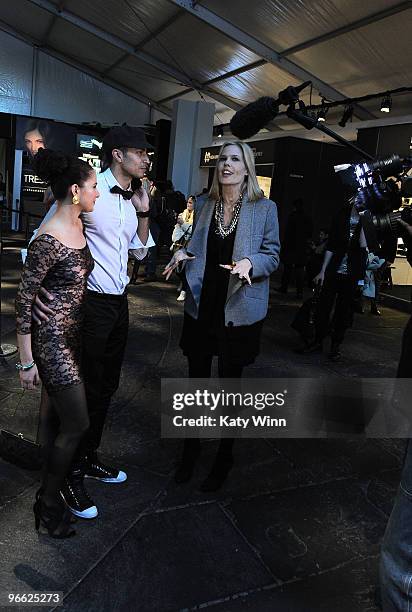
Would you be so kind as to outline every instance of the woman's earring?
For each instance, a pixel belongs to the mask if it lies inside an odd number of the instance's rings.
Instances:
[[[74,195],[72,199],[72,201],[73,205],[77,205],[80,204],[80,200],[78,196],[76,195]]]

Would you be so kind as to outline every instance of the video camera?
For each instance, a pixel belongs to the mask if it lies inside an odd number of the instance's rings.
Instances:
[[[412,177],[407,175],[412,166],[412,157],[402,159],[397,155],[393,155],[387,158],[371,162],[366,162],[340,165],[333,167],[340,177],[349,197],[349,204],[355,205],[369,223],[380,238],[390,233],[396,236],[400,235],[400,226],[397,220],[401,219],[412,226],[412,207],[402,207],[402,198],[412,198]]]

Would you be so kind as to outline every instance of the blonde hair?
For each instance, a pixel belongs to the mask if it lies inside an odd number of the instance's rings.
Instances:
[[[194,209],[190,211],[186,208],[183,212],[182,214],[183,220],[186,223],[193,224],[194,214]]]
[[[249,201],[256,201],[262,199],[262,191],[257,180],[255,168],[255,159],[252,149],[245,143],[241,141],[228,141],[223,143],[219,152],[218,161],[223,151],[228,145],[236,145],[241,149],[247,172],[247,178],[244,184],[243,190],[247,192],[247,197]],[[209,198],[216,200],[221,196],[221,187],[218,178],[218,169],[216,165],[212,183],[209,193]]]

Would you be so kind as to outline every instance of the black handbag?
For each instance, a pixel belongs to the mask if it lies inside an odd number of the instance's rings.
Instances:
[[[6,461],[24,469],[36,471],[41,469],[43,461],[41,446],[32,440],[26,437],[21,433],[15,433],[1,428],[0,433],[0,457]]]
[[[299,333],[303,341],[307,344],[309,344],[314,341],[316,332],[315,326],[316,320],[316,314],[320,291],[320,287],[316,287],[312,296],[302,304],[291,324],[292,328]]]

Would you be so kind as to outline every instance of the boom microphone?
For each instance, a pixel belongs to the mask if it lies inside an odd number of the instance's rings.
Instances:
[[[262,97],[246,106],[235,113],[230,122],[230,127],[232,134],[242,140],[252,137],[258,132],[278,114],[280,104],[287,105],[295,103],[299,100],[299,93],[310,84],[310,81],[306,81],[296,88],[291,86],[280,92],[277,99],[270,97]]]
[[[278,114],[279,106],[276,100],[270,97],[262,97],[257,100],[249,104],[235,113],[230,122],[231,133],[241,140],[249,138],[258,132],[270,121]]]

